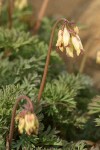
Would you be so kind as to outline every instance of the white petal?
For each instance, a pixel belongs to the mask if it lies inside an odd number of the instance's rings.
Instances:
[[[74,57],[73,52],[73,48],[69,47],[66,47],[66,55],[67,53],[70,57]]]
[[[79,34],[79,28],[76,26],[75,25],[74,30],[76,33],[77,34]]]
[[[64,46],[67,46],[69,42],[70,38],[70,34],[65,26],[63,33],[63,42]]]
[[[62,37],[63,32],[64,31],[60,30],[58,32],[58,39],[56,45],[57,46],[59,47],[59,45],[60,47],[63,42],[63,35]]]
[[[64,31],[60,30],[58,32],[58,37],[61,36],[63,36],[63,32]]]
[[[80,44],[80,49],[83,50],[83,46],[81,41],[79,42]]]
[[[56,45],[58,47],[60,47],[62,43],[62,40],[58,39]]]
[[[72,43],[75,49],[78,56],[79,56],[81,50],[80,49],[80,43],[78,38],[74,36],[72,36],[71,41],[72,39]]]
[[[77,34],[76,36],[79,41],[80,49],[83,50],[83,46],[80,38]]]

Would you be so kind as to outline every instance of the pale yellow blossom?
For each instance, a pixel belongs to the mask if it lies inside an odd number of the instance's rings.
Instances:
[[[21,10],[26,7],[27,7],[28,3],[28,1],[26,0],[15,0],[15,4],[14,2],[15,7],[19,9],[20,10]]]
[[[25,130],[26,134],[30,135],[33,134],[38,134],[39,127],[39,123],[38,119],[35,114],[29,113],[31,112],[26,112],[26,114],[24,113],[23,117],[21,113],[20,113],[16,116],[15,120],[16,120],[17,123],[18,121],[18,129],[20,134],[22,134]]]
[[[25,124],[25,119],[24,118],[20,118],[19,121],[18,128],[20,133],[22,134],[24,130]]]
[[[77,34],[79,34],[79,28],[76,26],[75,25],[74,30],[76,33]]]
[[[97,50],[96,62],[96,63],[100,64],[100,49],[98,52]]]
[[[28,135],[32,134],[30,133],[38,134],[39,123],[37,118],[35,114],[29,114],[25,115],[25,130]]]
[[[82,49],[83,51],[83,47],[80,39],[78,35],[74,36],[71,37],[72,43],[76,51],[76,55],[77,53],[78,57],[81,51]]]
[[[62,30],[59,30],[58,35],[58,37],[56,45],[59,50],[63,52],[64,50],[66,51],[66,55],[68,55],[70,57],[74,57],[74,50],[76,53],[78,57],[83,49],[83,46],[80,38],[78,34],[79,34],[79,30],[77,26],[72,27],[70,24],[67,24],[66,26],[65,24]]]
[[[73,47],[69,47],[71,46],[67,47],[66,48],[66,54],[71,57],[73,58],[74,56],[73,51]]]
[[[60,30],[58,32],[58,39],[56,45],[57,47],[61,47],[61,46],[63,42],[63,32],[64,31]]]
[[[72,36],[72,43],[75,49],[78,56],[79,56],[80,52],[81,52],[79,42],[80,41],[76,38],[78,37]]]

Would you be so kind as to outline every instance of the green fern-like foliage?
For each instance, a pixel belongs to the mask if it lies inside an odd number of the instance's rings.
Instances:
[[[89,105],[88,107],[89,111],[89,114],[99,114],[100,112],[100,96],[96,96],[98,97],[95,97]]]
[[[65,142],[58,137],[57,134],[59,135],[59,133],[54,130],[53,131],[51,127],[48,128],[49,124],[45,124],[45,118],[47,121],[47,116],[45,115],[44,110],[47,111],[47,104],[48,101],[43,100],[41,105],[43,106],[43,109],[41,113],[39,109],[36,113],[38,116],[40,124],[40,131],[38,136],[31,136],[29,137],[23,134],[23,135],[18,137],[20,138],[15,142],[13,142],[12,149],[15,148],[19,149],[21,147],[31,148],[35,148],[40,146],[40,147],[44,148],[53,147],[61,147],[66,146]],[[17,86],[11,85],[10,87],[10,85],[2,89],[0,93],[0,98],[1,108],[0,110],[2,118],[1,122],[0,133],[2,137],[2,140],[5,141],[6,137],[6,136],[9,132],[8,133],[9,129],[10,121],[12,108],[15,102],[16,97],[23,93],[28,94],[32,97],[32,101],[35,102],[33,98],[33,97],[35,93],[35,90],[31,89],[29,89],[29,86],[22,86],[24,85],[24,81],[23,84],[19,86],[18,84]],[[68,103],[68,101],[65,101],[67,99],[64,99],[64,101],[61,98],[65,96],[66,98],[67,92],[66,94],[65,92],[61,94],[64,95],[60,97],[62,103],[66,105],[67,104],[69,105],[68,109],[64,105],[64,108],[63,108],[62,104],[60,107],[62,107],[63,109],[66,108],[66,111],[63,113],[69,113],[69,116],[71,116],[71,112],[74,112],[75,112],[76,104],[75,100],[72,98],[72,101],[75,103]],[[67,117],[64,115],[66,117],[60,118],[58,119],[57,116],[54,110],[52,108],[52,112],[57,120],[53,125],[56,125],[57,128],[57,124],[59,121],[59,125],[65,124],[65,127],[68,127],[69,124],[70,126],[70,117],[67,121]],[[72,85],[70,84],[74,84],[78,86],[78,89],[82,88],[81,87],[79,83],[80,83],[80,80],[77,84],[74,78],[78,78],[73,75],[68,77],[71,78],[72,83],[68,82],[69,80],[66,78],[68,81],[67,80],[68,85],[67,86],[69,85],[69,89],[72,89],[70,88]],[[62,74],[59,78],[58,83],[60,82],[60,86],[63,81],[64,84],[65,78],[66,76],[62,76]],[[61,115],[59,115],[61,112],[59,106],[58,104],[55,108],[59,110],[58,115],[59,116]],[[72,96],[67,96],[67,98],[71,99]],[[56,101],[58,99],[55,99],[55,103],[55,104],[60,101]],[[52,81],[52,82],[56,83],[58,81],[56,80]],[[43,128],[43,123],[44,121],[44,126],[46,125],[47,127]],[[59,91],[57,95],[59,98],[59,93],[60,95]],[[74,115],[72,115],[72,119],[74,119]],[[72,94],[76,97],[77,94]],[[73,124],[75,123],[75,119],[72,123]],[[44,113],[44,119],[42,113],[42,112]],[[69,149],[71,149],[71,145],[70,144]],[[50,102],[54,105],[53,101]],[[51,110],[51,108],[48,109],[50,112]],[[51,120],[52,122],[54,119],[54,118]],[[76,116],[76,118],[78,117],[80,116]],[[64,120],[66,121],[68,122],[64,122]],[[1,145],[3,146],[3,142]],[[45,98],[47,99],[46,95]],[[73,93],[75,92],[70,92]],[[72,80],[73,78],[73,82]],[[77,93],[76,91],[75,93]],[[32,94],[33,92],[34,94]],[[62,119],[62,123],[61,121]],[[52,127],[52,123],[51,125]],[[3,128],[4,130],[2,130]],[[5,132],[3,131],[5,130]],[[56,95],[56,92],[55,93]],[[52,104],[51,105],[52,107]],[[71,108],[71,111],[70,110]],[[66,125],[67,123],[67,126]],[[64,126],[63,127],[64,129]],[[67,146],[68,148],[68,145]]]
[[[100,96],[96,96],[98,97],[95,97],[89,105],[88,107],[89,111],[89,114],[93,115],[94,114],[96,118],[95,119],[96,125],[99,126],[100,126]]]
[[[29,137],[28,136],[23,134],[22,137],[21,135],[15,144],[13,141],[12,145],[12,149],[15,148],[19,149],[21,146],[23,150],[24,148],[28,149],[33,149],[31,148],[35,149],[39,146],[43,148],[44,146],[44,148],[53,147],[60,148],[58,147],[63,147],[63,142],[64,144],[63,140],[62,140],[58,137],[57,137],[56,133],[57,135],[57,131],[53,130],[52,130],[48,127],[46,131],[45,130],[40,132],[38,135],[38,136],[33,135]]]
[[[5,85],[16,83],[20,83],[20,84],[24,82],[25,83],[26,81],[26,77],[29,85],[30,83],[34,85],[34,82],[37,86],[40,82],[39,75],[38,75],[42,70],[43,72],[44,63],[40,64],[40,63],[44,58],[45,57],[40,57],[36,59],[37,58],[33,57],[30,59],[23,59],[22,57],[18,57],[20,58],[14,60],[14,62],[7,60],[9,59],[4,59],[2,63],[0,65],[0,69],[1,73],[0,75],[1,79],[0,82],[0,86]]]
[[[8,49],[12,49],[17,50],[22,46],[24,45],[24,46],[29,44],[33,41],[33,37],[32,36],[31,38],[29,33],[26,33],[23,31],[12,29],[11,30],[3,28],[0,28],[0,48]]]
[[[90,86],[91,86],[88,81],[89,79],[81,75],[77,75],[77,76],[64,73],[57,78],[59,79],[55,79],[50,82],[52,83],[47,83],[43,94],[43,99],[45,111],[44,113],[51,119],[47,120],[46,121],[46,125],[48,122],[52,125],[57,127],[61,129],[64,129],[64,131],[62,130],[62,135],[66,137],[66,136],[72,140],[73,138],[74,137],[79,138],[79,133],[77,136],[77,129],[81,131],[84,127],[85,124],[88,119],[87,115],[84,112],[84,106],[83,108],[79,106],[82,105],[82,101],[80,103],[81,96],[80,96],[85,90],[89,90]],[[85,110],[87,110],[87,108],[89,101],[89,96],[85,95],[84,98],[85,102],[83,104],[85,103]],[[85,82],[82,81],[85,79]],[[87,100],[88,98],[88,102]]]
[[[89,118],[86,123],[85,126],[84,130],[84,134],[83,138],[88,139],[95,140],[96,141],[100,139],[100,116],[99,118],[100,114],[100,96],[97,96],[93,98],[88,105],[88,113],[87,114]],[[91,136],[92,135],[94,136]]]
[[[23,93],[21,90],[19,85],[15,86],[13,85],[9,85],[11,86],[6,86],[6,88],[3,87],[1,91],[0,89],[0,104],[1,102],[0,109],[0,135],[4,136],[5,135],[9,132],[9,128],[11,115],[12,109],[16,99],[21,93]]]
[[[95,119],[96,125],[100,127],[100,116],[97,116],[99,117]]]
[[[26,14],[30,15],[32,9],[28,8],[22,11],[15,10],[13,17],[13,28],[10,30],[3,26],[7,26],[7,12],[6,10],[7,6],[4,7],[1,19],[3,16],[2,25],[3,27],[0,28],[0,149],[5,149],[6,136],[9,134],[9,131],[11,116],[12,109],[15,102],[16,98],[22,94],[29,96],[34,104],[35,112],[39,120],[40,127],[39,128],[39,133],[36,137],[36,135],[27,136],[26,134],[19,135],[17,127],[15,124],[15,130],[13,139],[12,144],[12,150],[16,149],[18,150],[22,149],[37,150],[88,150],[88,149],[84,141],[79,141],[82,139],[89,139],[96,140],[100,139],[99,131],[100,121],[100,111],[99,100],[95,99],[91,101],[95,94],[92,87],[92,80],[88,76],[77,74],[77,75],[65,73],[64,63],[57,54],[56,51],[52,51],[51,55],[51,59],[49,67],[46,86],[45,86],[40,105],[37,110],[37,98],[40,85],[45,64],[45,60],[47,55],[48,45],[53,21],[52,19],[44,18],[40,29],[37,36],[32,36],[29,32],[29,23],[22,22],[27,18]],[[73,140],[74,141],[78,141],[80,142],[69,142]],[[20,108],[23,103],[24,102],[20,103]],[[53,46],[54,50],[56,48]],[[55,44],[55,38],[54,41]]]
[[[52,148],[54,147],[48,148],[44,148],[38,147],[37,150],[63,150],[61,149],[66,150],[88,150],[86,147],[86,145],[84,141],[80,141],[76,143],[71,142],[69,143],[64,144],[66,145],[66,146],[62,148]]]
[[[35,112],[38,117],[40,125],[39,134],[38,136],[32,135],[33,136],[28,136],[24,134],[22,135],[17,136],[19,137],[17,141],[16,142],[16,137],[12,145],[12,149],[15,148],[20,149],[20,147],[29,149],[34,148],[35,148],[40,145],[40,146],[45,147],[53,146],[57,147],[62,146],[63,148],[63,141],[58,137],[57,136],[58,132],[54,129],[49,128],[51,127],[46,127],[48,128],[44,130],[44,127],[42,122],[43,118],[43,116],[41,112],[41,108],[38,107],[38,110],[35,110]],[[7,86],[0,91],[0,113],[0,139],[1,137],[0,143],[0,147],[3,147],[4,145],[4,141],[6,140],[6,136],[9,134],[10,120],[13,106],[17,97],[22,94],[24,93],[24,91],[22,87],[21,89],[19,85],[15,86],[14,85],[10,85],[8,86]],[[18,134],[15,129],[15,135]],[[32,99],[34,103],[36,102]]]

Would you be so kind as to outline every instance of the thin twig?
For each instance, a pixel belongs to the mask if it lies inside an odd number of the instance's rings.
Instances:
[[[13,23],[12,18],[14,6],[14,0],[9,0],[8,3],[8,26],[10,30],[12,27],[12,21]]]
[[[85,48],[86,50],[87,48],[87,50],[84,55],[80,64],[79,73],[81,73],[81,75],[84,71],[86,63],[89,53],[91,49],[89,47],[91,43],[92,45],[93,39],[91,39],[89,43],[88,42]]]
[[[42,19],[43,18],[48,5],[49,0],[44,0],[41,7],[39,12],[38,15],[37,20],[34,27],[33,32],[35,35],[37,32],[40,27]]]
[[[88,55],[88,53],[86,52],[81,62],[80,68],[79,69],[79,73],[81,73],[82,74],[84,70],[86,62]]]
[[[24,95],[21,96],[17,99],[15,104],[13,108],[11,122],[10,126],[9,139],[8,137],[9,145],[9,150],[10,150],[12,140],[14,131],[14,127],[15,121],[16,111],[18,107],[19,102],[23,99],[24,99],[29,103],[30,107],[30,111],[33,112],[33,105],[30,98]]]
[[[67,22],[65,21],[69,22],[64,18],[60,18],[62,19],[57,20],[53,27],[51,34],[49,45],[47,56],[47,57],[46,61],[43,75],[40,87],[38,95],[38,101],[40,101],[42,95],[42,91],[43,92],[46,79],[48,68],[48,67],[50,60],[50,56],[52,48],[53,39],[55,30],[59,22],[60,23],[62,21]]]
[[[0,16],[1,18],[2,9],[2,0],[0,0]],[[1,23],[1,19],[0,20],[0,25]]]

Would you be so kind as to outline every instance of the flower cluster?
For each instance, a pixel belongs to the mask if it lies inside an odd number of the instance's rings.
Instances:
[[[26,134],[31,135],[32,133],[37,135],[38,134],[39,126],[39,122],[35,114],[30,113],[32,112],[26,112],[28,111],[24,110],[23,111],[19,113],[16,117],[16,122],[18,122],[18,129],[21,135],[25,130]]]
[[[56,44],[57,48],[63,52],[65,48],[66,52],[66,54],[70,57],[74,57],[74,52],[76,51],[77,56],[79,56],[79,55],[83,49],[83,48],[80,38],[78,34],[79,34],[79,30],[78,27],[70,23],[65,23],[67,24],[64,24],[63,28],[58,31],[58,39]]]

